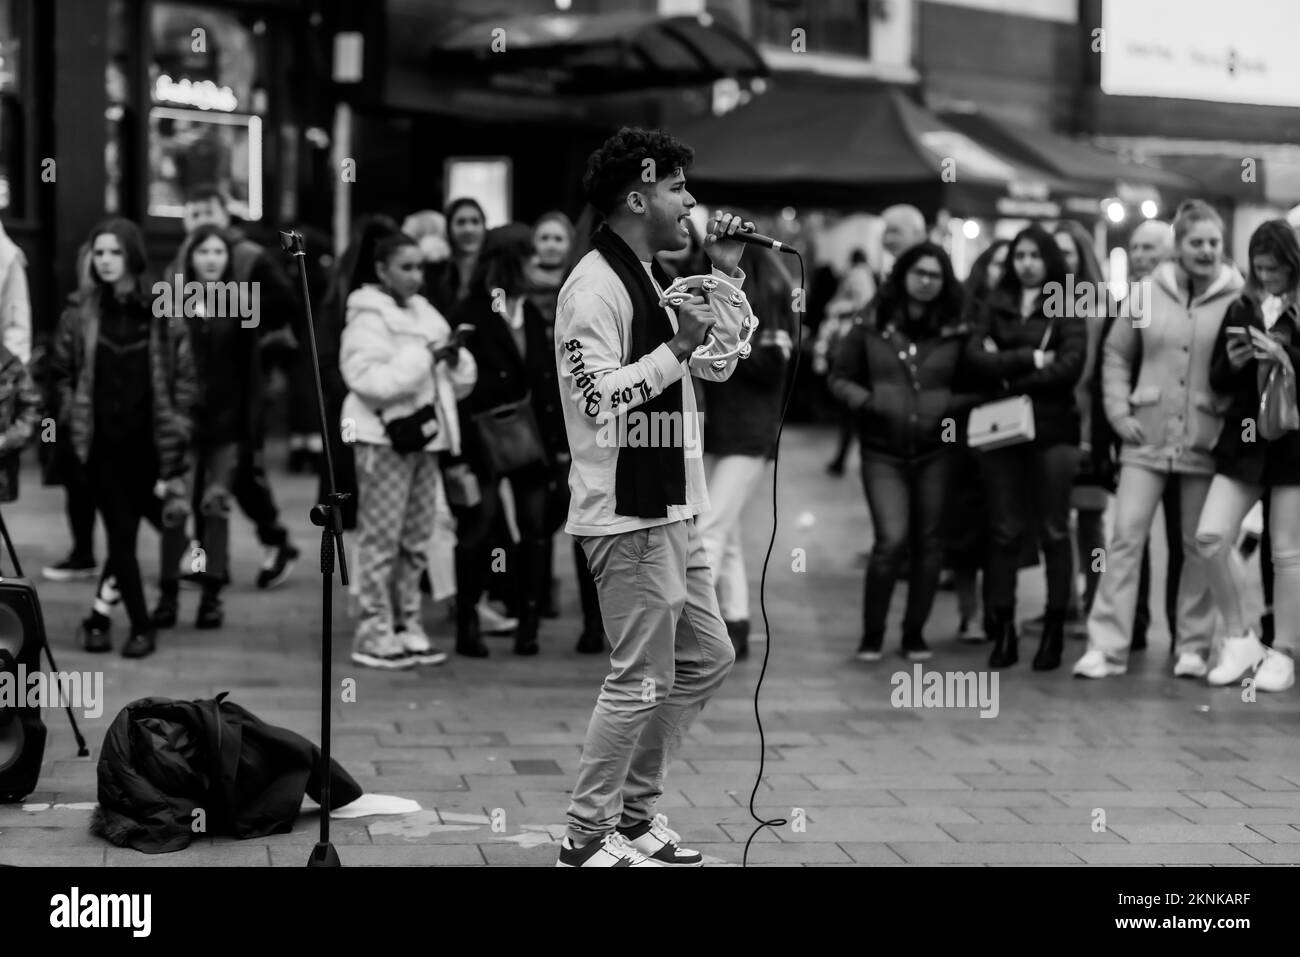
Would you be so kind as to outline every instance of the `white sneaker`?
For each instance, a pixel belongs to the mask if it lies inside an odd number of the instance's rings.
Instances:
[[[1090,649],[1077,661],[1072,670],[1073,676],[1096,679],[1126,674],[1127,669],[1126,663],[1115,661],[1108,657],[1101,649]]]
[[[1206,676],[1208,669],[1206,660],[1195,652],[1184,652],[1179,655],[1173,670],[1174,677],[1183,677],[1200,678]]]
[[[445,663],[448,658],[446,653],[437,649],[421,626],[408,624],[398,635],[406,652],[413,656],[418,664],[429,665],[439,665]]]
[[[877,662],[882,660],[884,654],[879,650],[859,650],[855,656],[856,660],[864,662]]]
[[[1295,660],[1290,654],[1267,648],[1266,654],[1256,673],[1255,680],[1257,689],[1269,692],[1282,692],[1292,687],[1295,681]]]
[[[518,620],[501,614],[494,609],[485,601],[481,601],[477,607],[480,631],[486,634],[497,634],[515,631],[518,627]]]
[[[1214,687],[1234,684],[1263,660],[1268,649],[1259,640],[1252,629],[1245,635],[1228,637],[1223,641],[1219,651],[1218,662],[1208,673],[1207,682]]]
[[[581,847],[575,847],[568,835],[563,839],[556,867],[663,867],[661,863],[651,860],[639,851],[618,832],[614,831]]]
[[[703,856],[698,852],[680,847],[681,836],[668,828],[666,816],[659,814],[653,820],[648,831],[629,842],[633,847],[647,858],[664,866],[699,867],[703,865]]]

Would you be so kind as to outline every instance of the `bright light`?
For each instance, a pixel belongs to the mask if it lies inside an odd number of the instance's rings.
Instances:
[[[563,11],[569,10],[571,6],[571,0],[556,0],[556,6],[558,10]]]
[[[1115,299],[1124,300],[1128,290],[1128,259],[1124,248],[1117,246],[1110,250],[1109,257],[1110,290]]]
[[[1112,222],[1117,224],[1122,222],[1125,218],[1126,212],[1123,204],[1116,200],[1111,200],[1105,204],[1105,212],[1108,219]]]
[[[973,240],[977,238],[980,234],[980,227],[978,222],[972,218],[964,222],[962,228],[963,235],[968,239]]]
[[[1146,200],[1141,203],[1141,211],[1143,216],[1147,219],[1152,219],[1158,214],[1158,207],[1154,200]]]
[[[787,206],[782,209],[781,216],[786,221],[793,221],[797,215],[796,210],[792,207]]]

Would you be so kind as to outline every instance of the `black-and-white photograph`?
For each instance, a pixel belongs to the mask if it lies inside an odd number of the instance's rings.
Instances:
[[[148,892],[110,902],[111,867],[796,867],[1001,868],[981,896],[1047,894],[1033,866],[1083,871],[1091,930],[1243,931],[1285,916],[1233,882],[1300,859],[1300,397],[1300,4],[1285,0],[106,0],[0,0],[0,868],[47,868],[36,925],[154,937]]]

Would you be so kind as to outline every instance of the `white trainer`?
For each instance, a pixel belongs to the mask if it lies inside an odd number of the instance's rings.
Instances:
[[[1292,687],[1295,682],[1295,660],[1290,654],[1267,648],[1266,654],[1256,673],[1255,680],[1257,689],[1269,692],[1282,692]]]
[[[557,867],[660,867],[664,865],[647,857],[639,851],[622,835],[615,831],[581,847],[575,847],[567,835],[562,841]]]
[[[1179,655],[1173,670],[1174,677],[1183,677],[1200,678],[1207,676],[1208,668],[1206,660],[1195,652],[1184,652]]]
[[[1219,652],[1218,663],[1207,673],[1207,683],[1214,686],[1223,686],[1237,683],[1248,672],[1252,670],[1263,660],[1268,649],[1259,640],[1252,629],[1245,635],[1228,637],[1223,641]]]
[[[1073,668],[1073,675],[1080,677],[1098,679],[1125,674],[1127,670],[1126,663],[1118,662],[1110,658],[1100,649],[1090,649],[1077,661]]]
[[[518,620],[501,614],[485,601],[481,601],[477,607],[477,612],[480,630],[483,634],[501,634],[515,631],[518,627]]]

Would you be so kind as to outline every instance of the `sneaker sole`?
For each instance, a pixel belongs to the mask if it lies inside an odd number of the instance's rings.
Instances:
[[[414,658],[405,658],[394,660],[380,658],[364,654],[353,653],[350,658],[354,663],[382,670],[405,670],[416,666],[417,662]]]
[[[65,570],[48,567],[42,569],[42,576],[47,580],[58,582],[77,581],[93,579],[97,576],[97,569],[93,568],[82,570]]]
[[[416,654],[414,658],[418,665],[439,665],[443,664],[447,661],[449,656],[444,652],[435,652],[437,653]]]
[[[1222,674],[1215,676],[1213,669],[1206,676],[1207,683],[1211,686],[1220,687],[1235,685],[1239,683],[1245,676],[1255,671],[1257,667],[1263,660],[1262,657],[1258,662],[1248,665],[1231,677],[1226,677]]]

